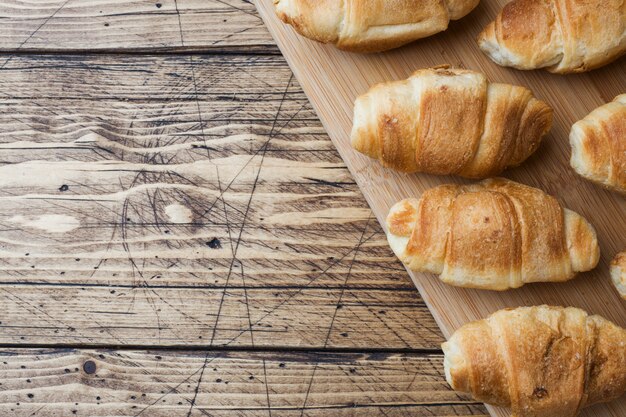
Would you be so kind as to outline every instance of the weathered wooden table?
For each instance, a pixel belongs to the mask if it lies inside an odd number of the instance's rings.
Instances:
[[[53,0],[29,2],[10,0],[0,4],[0,345],[0,415],[31,416],[273,416],[462,416],[487,414],[481,405],[450,391],[443,377],[440,332],[404,270],[387,247],[385,237],[249,0]]]

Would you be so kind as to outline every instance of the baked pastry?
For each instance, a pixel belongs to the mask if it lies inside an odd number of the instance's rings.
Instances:
[[[377,52],[396,48],[421,38],[446,30],[450,20],[456,20],[465,16],[478,5],[479,0],[274,0],[277,15],[286,23],[291,24],[301,35],[320,42],[333,44],[344,50],[356,52]]]
[[[617,255],[613,261],[612,260],[610,271],[613,282],[621,297],[626,299],[626,250]]]
[[[553,73],[575,73],[587,71],[608,64],[626,53],[626,2],[621,0],[514,0],[507,4],[493,22],[488,25],[478,37],[479,47],[497,64],[525,70],[529,69],[544,68]]]
[[[572,148],[571,165],[578,174],[590,180],[626,194],[626,94],[622,94],[613,101],[598,108],[573,126],[570,135],[570,141]]]
[[[470,185],[444,185],[426,191],[420,199],[403,200],[392,207],[387,218],[388,240],[393,251],[410,270],[439,274],[442,281],[455,286],[494,290],[517,288],[527,283],[565,281],[574,277],[576,273],[593,269],[599,261],[599,248],[594,228],[577,213],[561,207],[557,200],[540,190],[501,178],[497,178]]]
[[[444,363],[446,379],[453,389],[472,394],[476,400],[502,407],[510,408],[514,417],[574,417],[584,408],[591,405],[616,399],[626,391],[626,330],[597,315],[590,316],[585,311],[575,308],[537,306],[498,311],[486,319],[464,325],[442,346],[445,356]]]
[[[544,135],[550,130],[552,123],[552,109],[545,103],[535,98],[527,88],[504,84],[490,83],[483,74],[467,70],[440,67],[416,71],[408,80],[378,84],[356,100],[351,142],[356,150],[378,160],[385,166],[404,172],[422,172],[441,175],[452,174],[470,178],[485,178],[497,175],[507,168],[518,165],[528,158],[539,146]]]

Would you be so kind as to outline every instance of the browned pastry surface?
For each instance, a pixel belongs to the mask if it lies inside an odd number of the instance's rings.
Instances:
[[[570,141],[572,148],[571,164],[575,171],[585,178],[615,190],[626,193],[626,94],[622,94],[613,101],[598,108],[573,126],[570,135]]]
[[[611,277],[616,288],[620,294],[622,298],[626,299],[626,251],[624,251],[618,254],[617,254],[611,264]]]
[[[471,393],[477,400],[498,406],[511,408],[513,415],[517,417],[575,417],[582,408],[601,402],[608,402],[621,396],[626,390],[626,331],[600,316],[590,316],[581,309],[541,306],[498,311],[486,319],[471,323],[462,327],[442,346],[445,354],[444,366],[448,382],[455,390]]]
[[[457,286],[497,290],[516,288],[530,282],[553,282],[569,280],[578,272],[592,270],[599,261],[599,248],[594,228],[577,213],[561,207],[555,199],[540,190],[504,179],[497,178],[466,186],[444,185],[426,191],[421,198],[401,201],[391,208],[387,221],[389,243],[396,254],[411,270],[439,273],[441,281]]]
[[[537,149],[552,123],[552,109],[545,103],[534,98],[531,92],[526,88],[504,84],[489,83],[483,74],[466,70],[440,67],[416,71],[409,79],[377,85],[356,100],[351,142],[356,150],[380,161],[383,165],[405,172],[423,172],[442,175],[453,174],[473,178],[485,178],[499,174],[506,168],[519,165]]]
[[[479,0],[298,0],[274,0],[277,14],[286,23],[290,24],[302,35],[319,42],[335,44],[338,48],[355,52],[374,52],[392,49],[421,38],[446,30],[450,20],[460,19],[477,6]]]
[[[584,72],[607,64],[620,57],[626,52],[626,1],[622,0],[513,0],[505,6],[495,20],[488,25],[478,37],[479,46],[492,60],[501,65],[524,69],[547,68],[550,72],[561,73]]]

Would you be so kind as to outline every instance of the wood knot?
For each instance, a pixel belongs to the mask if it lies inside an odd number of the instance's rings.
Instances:
[[[214,238],[206,243],[208,247],[209,247],[212,249],[221,249],[222,247],[220,240],[218,238]]]
[[[96,363],[92,360],[87,360],[83,365],[83,369],[85,373],[90,375],[95,373],[96,371]]]

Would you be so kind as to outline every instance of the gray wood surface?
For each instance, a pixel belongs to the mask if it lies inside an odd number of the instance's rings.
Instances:
[[[40,415],[51,416],[87,415],[92,416],[270,416],[414,416],[418,417],[484,415],[482,407],[469,399],[451,392],[442,380],[440,355],[334,353],[286,352],[238,352],[79,350],[12,350],[0,353],[0,378],[3,384],[0,393],[0,411],[1,415],[24,416]]]
[[[27,2],[20,0],[5,0],[0,5],[0,16],[2,23],[0,34],[0,50],[8,51],[49,52],[98,51],[123,52],[131,51],[152,53],[200,50],[216,52],[246,51],[256,53],[278,53],[278,50],[251,3],[246,0],[75,0],[54,0]]]

